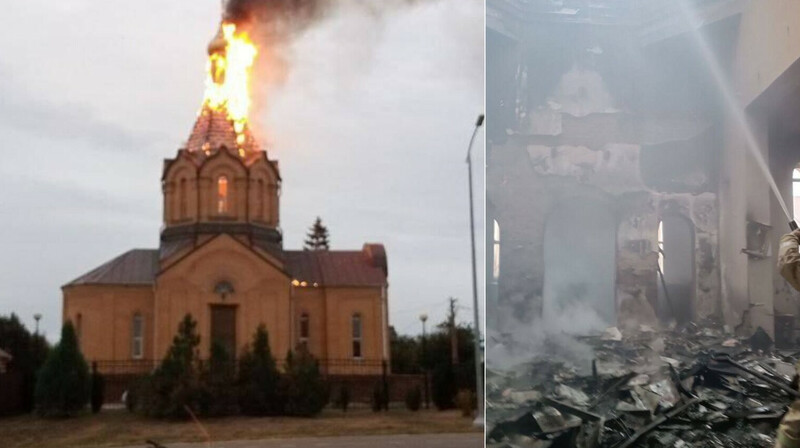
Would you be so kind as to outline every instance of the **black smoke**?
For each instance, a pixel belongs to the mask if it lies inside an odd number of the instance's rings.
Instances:
[[[239,25],[250,25],[268,29],[278,33],[287,33],[301,30],[324,16],[329,7],[333,5],[334,0],[230,0],[226,3],[224,19]]]

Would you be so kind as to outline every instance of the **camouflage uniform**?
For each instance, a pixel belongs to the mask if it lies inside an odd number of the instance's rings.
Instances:
[[[797,250],[800,243],[800,229],[783,236],[780,241],[778,264],[778,268],[781,274],[795,289],[800,290],[800,251]],[[775,448],[800,448],[800,400],[796,400],[790,407],[787,413],[782,420],[778,432]],[[800,367],[799,362],[797,367]]]

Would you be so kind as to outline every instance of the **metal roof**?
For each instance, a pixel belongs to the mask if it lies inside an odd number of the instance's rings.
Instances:
[[[387,284],[386,256],[382,245],[368,243],[362,251],[283,251],[282,256],[285,260],[286,268],[294,280],[322,286],[381,286]],[[159,250],[135,249],[121,255],[69,283],[64,286],[89,285],[123,285],[128,286],[153,285],[159,271]]]
[[[119,256],[69,283],[64,286],[87,285],[153,285],[159,268],[159,251],[148,249],[134,249]]]

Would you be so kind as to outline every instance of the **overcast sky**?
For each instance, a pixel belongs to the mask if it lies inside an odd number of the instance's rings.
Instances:
[[[160,178],[163,158],[172,158],[189,134],[202,98],[207,43],[216,31],[219,15],[219,0],[154,1],[27,0],[5,8],[0,19],[0,205],[0,314],[16,313],[33,329],[33,313],[43,313],[42,329],[51,341],[57,339],[62,313],[61,285],[131,248],[156,248],[161,220]],[[419,333],[419,314],[428,313],[435,324],[444,318],[448,296],[460,298],[460,321],[472,321],[472,298],[465,151],[477,115],[483,111],[483,0],[433,0],[394,10],[378,18],[351,8],[341,9],[300,36],[288,51],[288,73],[282,84],[265,90],[257,101],[263,105],[255,119],[269,146],[269,157],[279,160],[284,183],[280,218],[287,250],[301,247],[304,234],[318,214],[329,227],[333,249],[359,249],[364,242],[384,242],[389,255],[390,321],[400,333]],[[475,145],[479,277],[483,277],[483,132]]]

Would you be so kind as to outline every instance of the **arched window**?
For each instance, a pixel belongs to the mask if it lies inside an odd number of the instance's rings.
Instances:
[[[679,325],[692,320],[694,307],[693,303],[695,291],[695,238],[693,224],[689,219],[679,215],[668,215],[663,217],[658,228],[658,268],[657,273],[658,291],[656,313],[662,320],[667,321],[674,319]]]
[[[266,193],[264,187],[264,182],[261,178],[257,182],[257,195],[256,199],[257,203],[257,219],[264,219],[264,201]]]
[[[229,193],[228,178],[225,176],[220,176],[217,181],[217,213],[222,214],[228,213],[229,209]]]
[[[492,276],[494,281],[497,282],[499,278],[500,272],[500,227],[498,222],[495,219],[493,222],[493,257]]]
[[[188,216],[187,205],[187,184],[186,179],[180,179],[179,196],[179,219],[184,219]]]
[[[793,198],[794,216],[796,220],[800,218],[800,169],[793,169],[793,174],[792,178],[793,182]]]
[[[352,344],[353,358],[362,358],[362,319],[360,314],[357,313],[352,316]]]
[[[308,348],[310,333],[310,319],[308,313],[303,313],[300,317],[300,332],[299,341],[300,345],[307,349]]]
[[[142,359],[144,351],[144,323],[142,315],[139,313],[134,313],[132,321],[132,326],[131,355],[133,359]]]

